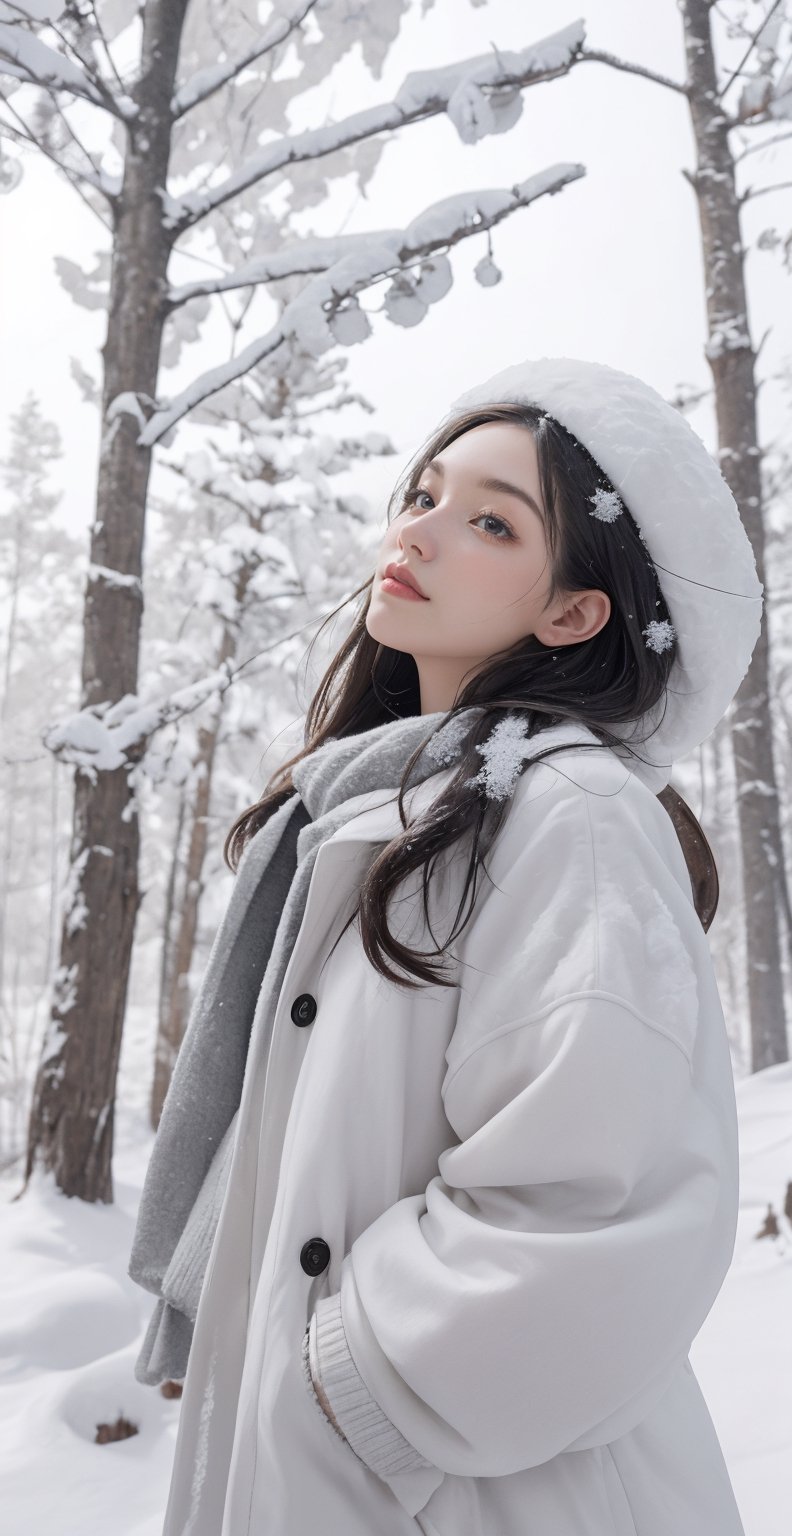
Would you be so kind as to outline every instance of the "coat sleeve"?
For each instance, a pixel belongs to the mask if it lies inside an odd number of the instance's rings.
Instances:
[[[400,1199],[360,1234],[343,1260],[339,1293],[320,1299],[311,1321],[310,1343],[318,1377],[350,1447],[382,1477],[429,1466],[463,1476],[502,1476],[545,1462],[559,1453],[608,1442],[638,1424],[662,1393],[702,1324],[717,1291],[706,1256],[719,1215],[717,1131],[694,1086],[689,1058],[679,1043],[621,998],[595,993],[562,997],[539,1015],[514,1020],[467,1055],[443,1085],[445,1113],[460,1141],[440,1154],[437,1173],[423,1193]],[[722,1279],[730,1260],[719,1252]]]

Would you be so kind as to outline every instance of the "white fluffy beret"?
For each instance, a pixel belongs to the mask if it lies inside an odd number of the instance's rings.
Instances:
[[[700,744],[720,721],[747,671],[760,630],[763,599],[752,547],[732,494],[711,454],[683,416],[644,381],[604,364],[567,358],[544,358],[513,365],[457,397],[449,413],[504,401],[533,404],[548,412],[587,448],[615,487],[640,530],[656,569],[677,638],[677,652],[669,680],[668,699],[635,723],[609,727],[624,740],[632,740],[647,764],[623,754],[634,772],[657,793],[668,783],[673,764]],[[665,713],[655,733],[641,746],[639,737],[653,728]]]

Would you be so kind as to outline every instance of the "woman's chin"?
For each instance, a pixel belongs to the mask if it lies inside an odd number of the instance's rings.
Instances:
[[[376,596],[372,597],[365,621],[365,626],[371,638],[378,643],[390,646],[396,649],[403,649],[407,631],[404,622],[400,623]]]

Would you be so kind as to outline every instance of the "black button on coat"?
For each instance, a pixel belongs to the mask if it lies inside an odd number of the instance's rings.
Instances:
[[[315,1237],[308,1240],[303,1246],[300,1253],[301,1266],[306,1273],[312,1276],[318,1275],[325,1270],[330,1260],[330,1247],[322,1237]]]
[[[304,1026],[312,1023],[316,1017],[317,1005],[315,998],[309,993],[299,994],[291,1006],[291,1019],[297,1026]]]

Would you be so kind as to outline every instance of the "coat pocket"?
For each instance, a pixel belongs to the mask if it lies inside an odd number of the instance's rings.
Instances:
[[[474,1478],[447,1474],[423,1507],[413,1515],[417,1531],[421,1532],[421,1536],[497,1536],[494,1528],[487,1529],[484,1514],[480,1505],[478,1481]]]
[[[413,1517],[416,1525],[422,1536],[442,1536],[435,1525],[423,1512],[420,1512]]]
[[[637,1529],[623,1482],[609,1445],[605,1444],[601,1447],[602,1455],[602,1469],[606,1493],[613,1517],[613,1536],[638,1536]]]

